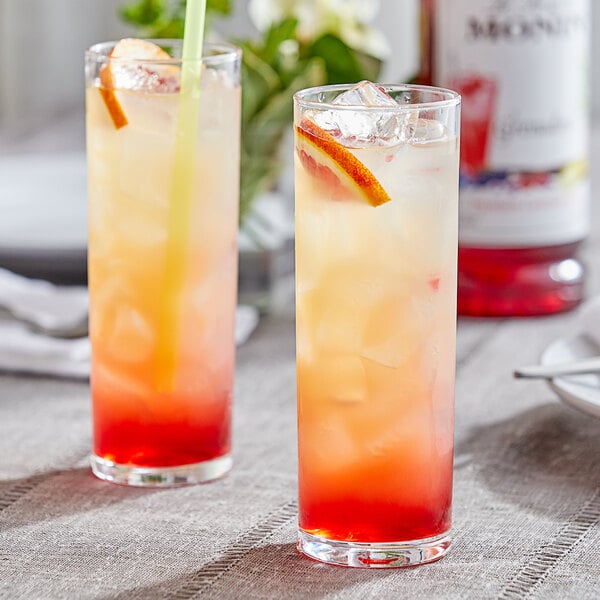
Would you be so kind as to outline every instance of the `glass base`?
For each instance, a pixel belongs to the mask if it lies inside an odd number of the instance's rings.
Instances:
[[[374,568],[395,568],[416,566],[436,561],[446,555],[450,548],[451,542],[449,532],[436,537],[413,541],[376,543],[350,542],[331,540],[299,531],[299,536],[297,547],[299,551],[314,559],[327,564],[349,567]]]
[[[139,487],[170,487],[190,485],[207,482],[224,476],[232,467],[232,459],[229,454],[209,461],[173,467],[144,467],[132,465],[124,465],[115,463],[92,454],[90,458],[91,467],[95,476],[103,480],[118,484]]]

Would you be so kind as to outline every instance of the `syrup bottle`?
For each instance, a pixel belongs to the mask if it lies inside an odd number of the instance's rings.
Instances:
[[[585,270],[576,253],[589,228],[588,130],[590,0],[421,0],[422,20],[422,57],[421,82],[457,90],[462,96],[458,310],[460,314],[486,316],[520,316],[549,314],[574,308],[582,299]]]

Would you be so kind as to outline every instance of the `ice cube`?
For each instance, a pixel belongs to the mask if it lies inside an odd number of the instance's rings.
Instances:
[[[423,459],[430,449],[428,444],[423,442],[424,432],[428,431],[429,427],[428,417],[414,408],[419,402],[412,402],[412,410],[408,402],[404,402],[400,413],[396,408],[396,414],[402,414],[401,419],[389,417],[394,414],[394,410],[390,405],[387,410],[388,415],[373,419],[371,433],[367,441],[365,450],[370,455],[376,457],[389,457],[401,455],[404,449],[411,448],[411,460],[403,462],[403,469],[408,471],[417,469],[414,463],[423,465]]]
[[[127,367],[123,368],[118,364],[96,360],[94,364],[93,379],[94,385],[104,390],[107,398],[112,398],[115,405],[115,411],[118,410],[120,414],[130,413],[138,418],[142,415],[148,415],[148,402],[152,397],[152,391],[149,378],[138,377]]]
[[[113,80],[113,87],[117,89],[125,89],[143,92],[162,93],[178,93],[180,85],[180,68],[168,65],[164,66],[155,65],[151,66],[144,64],[121,64],[115,60],[111,65],[111,69]]]
[[[330,133],[346,146],[357,148],[371,146],[392,146],[411,139],[414,133],[418,115],[416,111],[400,111],[398,103],[382,88],[368,81],[363,81],[336,97],[333,103],[342,107],[349,107],[328,111],[317,111],[311,116],[319,126]],[[385,108],[389,110],[351,110],[352,107]]]
[[[446,131],[443,124],[437,121],[428,119],[417,119],[414,130],[410,140],[411,144],[422,144],[427,142],[440,141],[445,141],[447,138]]]
[[[318,367],[322,373],[321,386],[321,391],[324,396],[331,401],[350,404],[367,402],[368,396],[367,384],[364,367],[360,358],[356,356],[338,354],[329,356],[319,356]]]
[[[374,107],[383,106],[387,106],[398,107],[397,103],[383,88],[368,81],[363,81],[336,97],[332,104],[355,106],[370,106]]]
[[[107,341],[107,349],[113,359],[122,363],[136,363],[146,360],[150,355],[153,349],[155,341],[155,332],[150,322],[146,320],[142,314],[134,308],[122,303],[117,309]]]
[[[417,353],[423,343],[423,335],[424,325],[416,320],[414,312],[411,308],[412,300],[410,294],[402,295],[399,290],[396,294],[389,293],[387,297],[382,297],[378,304],[374,305],[364,331],[362,342],[361,356],[381,366],[396,369],[405,364]]]

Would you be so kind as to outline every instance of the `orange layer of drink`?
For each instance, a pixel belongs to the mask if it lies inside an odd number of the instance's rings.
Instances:
[[[412,565],[441,558],[448,549],[451,514],[455,345],[458,169],[458,96],[435,88],[393,87],[384,92],[367,82],[350,91],[344,86],[307,90],[296,95],[295,121],[297,382],[298,405],[300,549],[317,560],[348,566],[381,567]]]

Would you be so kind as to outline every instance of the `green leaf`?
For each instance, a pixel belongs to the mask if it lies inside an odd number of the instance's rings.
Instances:
[[[207,12],[213,12],[225,16],[231,13],[231,0],[207,0]]]
[[[143,35],[160,38],[170,37],[181,38],[183,34],[186,5],[186,0],[137,0],[123,6],[119,10],[119,14],[124,21],[137,27]],[[207,16],[210,17],[215,14],[225,16],[231,13],[231,0],[207,0]]]
[[[288,18],[277,24],[272,25],[267,32],[262,52],[260,54],[262,59],[268,62],[273,62],[278,54],[281,43],[290,39],[295,39],[295,35],[298,22],[296,18]]]
[[[247,122],[264,104],[270,96],[280,88],[280,80],[276,71],[253,51],[248,44],[242,46],[242,88],[243,92],[242,109],[242,123]]]
[[[122,19],[128,23],[139,26],[147,26],[152,25],[160,19],[165,10],[165,4],[164,0],[140,0],[124,6],[120,8],[119,13]]]
[[[317,57],[321,57],[325,62],[327,70],[327,83],[331,84],[340,83],[353,83],[368,78],[371,73],[366,71],[358,58],[357,53],[346,44],[338,37],[330,33],[326,33],[313,42],[313,43],[308,49],[309,56]]]
[[[163,22],[159,22],[153,27],[147,31],[147,37],[160,39],[171,38],[176,39],[183,38],[184,28],[184,19],[175,19]]]
[[[374,82],[378,82],[382,66],[382,60],[362,52],[355,51],[356,58],[361,70],[362,76],[361,74],[360,81],[365,79]]]

